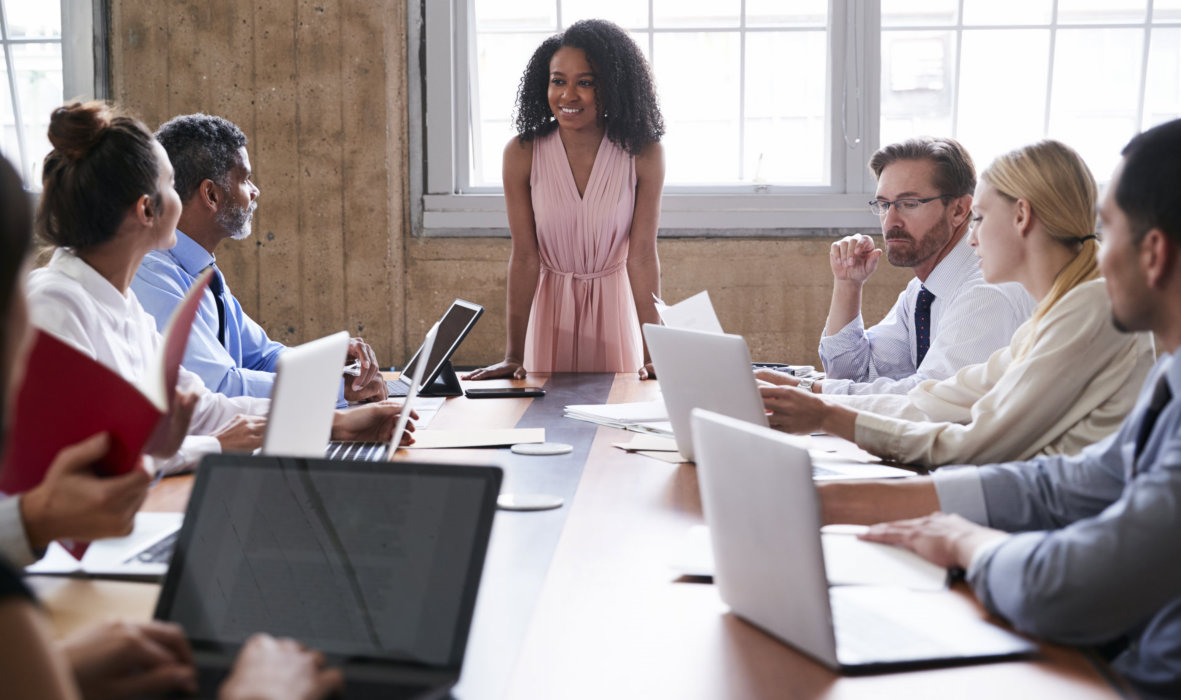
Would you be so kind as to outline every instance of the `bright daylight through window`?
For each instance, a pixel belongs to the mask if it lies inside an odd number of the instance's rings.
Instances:
[[[63,55],[61,4],[57,0],[23,1],[0,0],[0,41],[2,45],[4,60],[0,68],[0,153],[16,166],[27,184],[34,189],[40,189],[41,163],[51,149],[47,135],[50,112],[63,100]]]

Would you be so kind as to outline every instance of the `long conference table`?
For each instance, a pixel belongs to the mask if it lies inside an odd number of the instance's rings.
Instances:
[[[506,450],[399,450],[395,460],[488,464],[495,459],[506,469],[502,493],[541,493],[563,497],[565,504],[554,511],[497,512],[461,681],[452,693],[463,700],[511,698],[989,698],[1127,698],[1128,690],[1091,653],[1043,643],[1035,657],[1026,660],[851,677],[836,674],[729,613],[712,584],[682,577],[669,566],[691,527],[704,523],[695,467],[628,453],[612,445],[629,439],[630,432],[563,418],[564,405],[644,401],[659,398],[658,384],[627,374],[534,374],[524,381],[483,382],[480,386],[543,385],[548,394],[542,399],[448,399],[429,424],[432,429],[545,427],[547,441],[573,444],[572,454],[545,457],[517,455]],[[59,634],[104,619],[150,620],[160,588],[157,584],[41,576],[29,578]],[[150,494],[143,510],[183,512],[193,476],[165,478]],[[946,593],[972,615],[987,615],[961,583]]]

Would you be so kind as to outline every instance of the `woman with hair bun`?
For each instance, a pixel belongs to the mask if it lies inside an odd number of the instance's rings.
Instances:
[[[820,430],[843,437],[888,460],[931,467],[962,463],[980,464],[1025,459],[1041,454],[1072,454],[1116,431],[1127,415],[1155,358],[1151,334],[1123,334],[1112,323],[1111,305],[1097,267],[1098,240],[1095,231],[1097,189],[1090,171],[1075,150],[1049,139],[1000,156],[981,174],[974,198],[969,241],[976,249],[987,283],[1018,282],[1039,302],[1031,319],[1017,329],[1010,345],[995,352],[985,363],[968,366],[943,381],[926,380],[906,395],[844,396],[822,398],[790,388],[762,388],[772,426],[793,433],[809,433]]]
[[[173,170],[166,153],[141,121],[118,113],[104,103],[70,104],[53,111],[48,135],[54,148],[45,161],[37,225],[42,236],[57,247],[48,265],[29,274],[29,314],[34,325],[67,342],[134,383],[144,376],[162,341],[153,318],[140,305],[129,285],[147,252],[173,247],[182,204],[173,186]],[[195,401],[187,437],[159,467],[168,471],[191,466],[202,453],[252,450],[260,446],[270,400],[210,393],[198,376],[181,368],[177,389],[182,411],[172,410],[173,418],[188,423],[187,406]],[[379,402],[335,414],[333,433],[337,439],[389,439],[400,405]]]
[[[504,148],[503,179],[512,246],[508,270],[506,351],[504,361],[471,373],[464,378],[524,377],[526,372],[638,372],[641,378],[654,376],[640,333],[640,322],[659,323],[654,303],[660,276],[656,242],[664,169],[660,138],[665,132],[649,68],[639,49],[622,28],[603,20],[584,20],[543,42],[532,56],[520,83],[515,118],[518,135]]]

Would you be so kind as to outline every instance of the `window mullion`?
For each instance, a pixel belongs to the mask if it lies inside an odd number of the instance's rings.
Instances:
[[[1052,107],[1052,98],[1053,80],[1055,65],[1058,12],[1058,0],[1052,0],[1049,47],[1048,68],[1046,82],[1044,117],[1043,126],[1043,137],[1048,137],[1050,132],[1050,123]]]
[[[1153,22],[1154,0],[1147,0],[1146,11],[1140,80],[1138,94],[1136,129],[1142,131],[1145,127],[1145,107],[1148,65],[1150,52],[1150,43],[1152,34]]]
[[[746,16],[745,12],[746,0],[740,0],[739,36],[740,42],[739,72],[738,139],[738,177],[740,181],[745,179],[745,150],[746,82]]]
[[[30,168],[25,141],[23,120],[18,91],[16,86],[14,61],[8,35],[5,3],[0,0],[0,40],[3,44],[3,50],[7,68],[8,85],[13,111],[21,169],[22,178],[28,177]]]

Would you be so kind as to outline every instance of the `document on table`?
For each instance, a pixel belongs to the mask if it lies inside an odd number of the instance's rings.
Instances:
[[[675,440],[671,437],[658,434],[642,433],[634,436],[627,442],[617,442],[612,445],[631,453],[638,454],[669,463],[677,464],[690,462],[678,450]]]
[[[462,429],[454,430],[432,429],[416,430],[413,434],[415,442],[407,449],[462,448],[495,447],[509,446],[524,443],[541,443],[545,441],[545,428],[528,428],[526,429],[495,429],[473,430]]]
[[[897,547],[862,541],[855,536],[868,528],[852,525],[828,525],[820,530],[829,585],[860,585],[889,586],[914,590],[942,590],[948,588],[947,571],[906,550]],[[679,551],[675,552],[670,565],[684,576],[714,576],[714,559],[707,525],[699,525],[690,528]]]
[[[664,403],[662,399],[654,401],[593,405],[567,405],[564,409],[566,417],[618,428],[633,430],[637,432],[666,432],[671,435],[671,427],[668,423],[668,414]]]
[[[673,328],[694,330],[720,334],[724,332],[721,326],[707,291],[703,291],[676,304],[670,306],[654,295],[657,311],[664,325]]]

